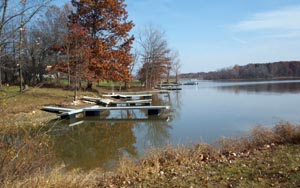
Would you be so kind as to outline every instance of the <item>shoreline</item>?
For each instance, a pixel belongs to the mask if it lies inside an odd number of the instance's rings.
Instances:
[[[219,140],[217,145],[211,145],[203,143],[199,143],[189,147],[185,146],[179,147],[168,147],[164,149],[148,151],[146,156],[136,161],[125,157],[121,160],[116,170],[104,172],[100,170],[84,171],[78,169],[67,171],[61,166],[44,170],[40,169],[34,172],[15,179],[8,175],[3,183],[4,187],[192,187],[295,187],[300,185],[300,125],[294,125],[287,123],[282,123],[271,129],[260,127],[253,128],[251,136],[234,139],[223,139]]]
[[[210,81],[227,82],[248,82],[265,81],[283,81],[296,80],[300,80],[300,77],[274,77],[276,78],[271,78],[267,79],[263,78],[251,79],[207,79],[191,78],[181,78],[185,80],[195,79],[199,79],[201,81]]]

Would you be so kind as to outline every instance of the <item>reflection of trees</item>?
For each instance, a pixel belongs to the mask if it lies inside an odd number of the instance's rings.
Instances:
[[[166,110],[162,110],[160,114],[161,116],[166,117],[170,117],[172,120],[172,114],[173,108],[172,110],[171,104],[170,93],[165,93],[167,94],[157,94],[152,96],[152,105],[165,106],[170,106],[171,108],[167,110],[166,108]]]
[[[107,119],[107,115],[101,120],[99,118],[83,118],[81,124],[77,124],[81,120],[79,119],[74,122],[65,122],[72,125],[72,127],[64,125],[60,122],[56,125],[51,127],[50,131],[53,139],[55,151],[58,157],[63,160],[67,168],[76,168],[91,169],[99,167],[106,169],[112,168],[120,158],[125,155],[132,157],[137,157],[136,140],[133,130],[134,125],[137,124],[136,130],[139,131],[138,135],[144,135],[143,139],[141,142],[143,149],[146,147],[161,147],[169,144],[170,136],[169,130],[171,127],[166,120],[173,112],[173,110],[162,110],[161,116],[148,116],[147,111],[128,111],[124,110],[119,113],[111,113]],[[170,101],[174,99],[179,99],[180,95],[176,92],[175,95],[170,97],[170,95],[153,95],[153,105],[170,105]],[[174,100],[172,109],[178,110],[180,105],[179,100]],[[139,121],[142,123],[137,123]]]
[[[175,91],[177,92],[173,92],[171,98],[170,97],[170,93],[169,96],[170,105],[171,107],[173,116],[179,118],[181,113],[182,99],[182,93],[179,91]]]
[[[133,123],[106,123],[104,124],[99,121],[91,121],[80,125],[69,128],[69,131],[65,131],[64,134],[56,135],[58,134],[53,135],[54,140],[55,144],[55,149],[57,154],[64,162],[67,168],[76,168],[91,169],[101,167],[105,169],[113,167],[120,158],[125,155],[136,156],[137,154],[136,149],[133,145],[137,142],[134,134],[132,130],[133,126]]]
[[[290,83],[274,83],[260,84],[242,85],[224,86],[218,87],[218,89],[226,91],[231,91],[235,93],[245,92],[250,93],[300,93],[300,83],[294,82]]]
[[[143,147],[145,148],[149,147],[160,148],[169,144],[170,135],[169,130],[172,127],[165,121],[148,121],[137,125],[137,129],[140,133],[144,135],[142,142]]]
[[[151,116],[149,117],[149,121],[144,122],[137,125],[137,129],[140,133],[144,135],[143,140],[143,146],[144,148],[149,147],[153,147],[157,148],[162,147],[168,144],[169,144],[170,136],[169,129],[171,128],[170,124],[166,121],[163,121],[163,118],[163,117],[167,117],[171,119],[172,121],[172,117],[174,109],[174,108],[171,104],[171,95],[172,94],[169,93],[165,94],[161,94],[153,95],[152,98],[152,105],[166,105],[172,107],[168,110],[162,110],[160,116],[160,117],[155,116]],[[156,121],[160,119],[162,120],[162,121]]]
[[[170,106],[170,109],[168,110],[163,110],[161,115],[167,117],[167,116],[171,118],[172,121],[173,117],[180,117],[182,102],[181,103],[182,93],[179,91],[175,91],[169,93],[157,95],[153,95],[152,99],[153,101],[153,105],[165,105]]]

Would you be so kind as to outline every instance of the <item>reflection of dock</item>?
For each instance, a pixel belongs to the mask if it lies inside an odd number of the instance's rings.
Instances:
[[[102,119],[97,118],[89,119],[91,118],[79,120],[73,123],[69,124],[69,126],[74,126],[86,123],[100,123],[98,122],[105,123],[122,123],[120,124],[129,123],[134,123],[151,122],[160,122],[165,121],[163,122],[167,122],[171,119],[168,117],[159,117],[155,118],[128,118],[118,119],[120,118]]]
[[[79,114],[83,114],[86,116],[99,116],[101,112],[109,110],[148,110],[148,115],[158,115],[162,109],[169,109],[169,106],[125,106],[109,107],[105,107],[95,106],[78,109],[65,108],[48,106],[45,106],[41,109],[48,112],[57,113],[59,113],[59,116],[62,118],[76,118],[76,115]]]

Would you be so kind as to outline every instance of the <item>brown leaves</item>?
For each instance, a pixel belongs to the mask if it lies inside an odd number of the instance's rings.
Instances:
[[[123,0],[103,0],[93,1],[85,0],[77,1],[73,0],[72,3],[76,10],[71,16],[72,22],[78,24],[88,32],[80,34],[86,35],[91,42],[89,49],[89,53],[86,57],[86,61],[85,63],[88,69],[85,73],[93,74],[88,76],[89,79],[98,80],[110,80],[117,81],[128,80],[130,77],[129,72],[129,66],[132,62],[132,56],[130,53],[133,37],[129,37],[129,33],[133,26],[132,21],[127,21],[127,15],[126,6]]]

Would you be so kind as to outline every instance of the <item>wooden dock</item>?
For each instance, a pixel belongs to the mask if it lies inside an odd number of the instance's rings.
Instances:
[[[91,102],[101,105],[107,106],[113,102],[114,102],[114,100],[105,98],[102,98],[90,97],[85,96],[81,98],[82,100]]]
[[[93,102],[99,105],[110,106],[116,106],[120,105],[131,106],[136,106],[143,105],[147,106],[151,105],[152,101],[152,99],[136,100],[126,100],[128,101],[120,100],[116,100],[104,98],[99,98],[83,96],[85,97],[80,98],[85,101]]]
[[[153,90],[139,91],[123,92],[118,92],[119,94],[126,95],[137,95],[152,94],[166,94],[171,92],[167,90],[161,90],[155,89]]]
[[[109,94],[105,95],[101,95],[104,97],[109,97],[117,99],[131,99],[135,98],[144,99],[150,99],[152,98],[152,94],[134,94],[136,95],[128,94]]]
[[[48,112],[57,113],[59,113],[59,115],[62,119],[67,118],[71,119],[76,118],[76,115],[79,114],[83,114],[86,116],[100,116],[100,114],[102,111],[113,110],[146,110],[148,111],[148,115],[156,115],[160,114],[161,110],[165,109],[169,109],[169,106],[124,106],[110,107],[106,107],[94,106],[78,109],[65,108],[48,106],[45,106],[41,109]]]
[[[60,114],[58,113],[68,112],[73,110],[75,109],[69,108],[55,107],[47,106],[45,107],[43,107],[42,110],[48,112],[55,113]]]
[[[169,90],[182,90],[182,89],[179,84],[157,84],[159,85],[155,86],[156,89]]]

